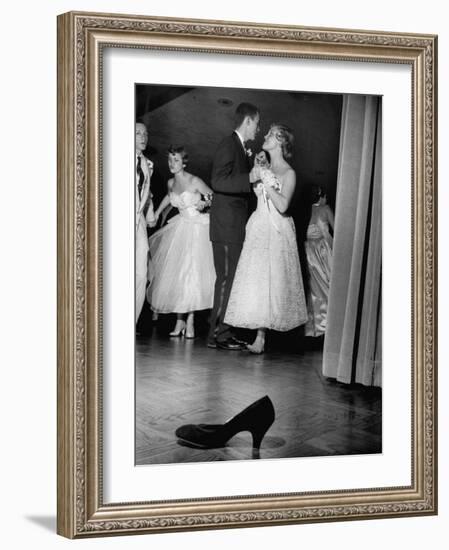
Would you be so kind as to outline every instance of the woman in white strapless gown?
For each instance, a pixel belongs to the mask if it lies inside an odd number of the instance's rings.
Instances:
[[[169,169],[175,175],[168,183],[168,191],[155,213],[156,219],[169,203],[178,208],[179,214],[169,220],[168,224],[149,238],[149,245],[153,268],[152,279],[147,291],[147,297],[153,311],[157,313],[177,313],[177,322],[171,336],[194,337],[194,311],[210,309],[213,304],[215,273],[211,243],[209,239],[209,214],[201,212],[210,201],[212,191],[201,179],[185,171],[187,156],[184,148],[170,148],[168,157]]]
[[[225,316],[225,322],[232,326],[257,329],[256,340],[247,348],[254,353],[260,353],[264,351],[266,329],[281,331],[287,331],[307,322],[307,310],[297,246],[294,223],[291,217],[285,214],[290,204],[296,184],[296,176],[294,171],[285,159],[291,157],[293,135],[287,127],[280,125],[273,125],[265,138],[263,149],[269,153],[271,158],[271,168],[258,168],[262,182],[256,186],[255,191],[258,198],[257,209],[251,216],[246,227],[246,235],[236,272]]]

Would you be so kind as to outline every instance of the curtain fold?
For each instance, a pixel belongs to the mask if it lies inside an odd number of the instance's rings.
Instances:
[[[349,95],[344,97],[343,103],[337,190],[332,273],[329,297],[327,326],[323,354],[323,374],[344,383],[356,383],[381,386],[381,312],[381,260],[382,230],[381,207],[381,105],[378,97]]]

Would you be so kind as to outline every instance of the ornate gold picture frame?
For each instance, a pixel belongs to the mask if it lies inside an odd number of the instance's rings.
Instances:
[[[313,28],[245,23],[70,12],[58,17],[58,533],[69,538],[112,535],[273,525],[311,522],[427,515],[437,514],[437,340],[437,286],[436,184],[437,132],[437,36],[428,35]],[[106,48],[193,52],[251,57],[263,57],[403,65],[411,68],[411,204],[401,205],[411,209],[411,311],[400,314],[411,317],[411,412],[410,485],[299,492],[276,494],[265,492],[245,496],[225,495],[203,498],[153,499],[150,486],[145,502],[104,502],[103,395],[103,344],[103,282],[102,245],[103,195],[102,120],[103,54]]]

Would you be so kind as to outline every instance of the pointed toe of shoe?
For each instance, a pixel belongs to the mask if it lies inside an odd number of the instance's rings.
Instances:
[[[200,425],[190,424],[181,426],[175,430],[175,434],[177,438],[190,446],[198,448],[204,448],[208,446],[207,436],[201,428]]]
[[[179,427],[176,429],[175,434],[178,438],[183,439],[189,439],[195,432],[195,425],[193,424],[188,424]]]
[[[190,445],[199,448],[214,448],[221,445],[220,437],[222,433],[223,427],[222,425],[207,424],[187,424],[176,429],[175,434],[177,438]]]

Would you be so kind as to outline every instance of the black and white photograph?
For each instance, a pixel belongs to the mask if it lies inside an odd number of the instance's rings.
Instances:
[[[399,541],[407,550],[443,550],[449,537],[449,407],[448,285],[449,185],[449,103],[449,29],[445,3],[434,0],[402,3],[380,0],[372,7],[354,0],[311,2],[203,1],[69,0],[34,2],[20,0],[4,3],[2,35],[2,230],[2,383],[2,520],[4,549],[63,550],[124,547],[128,550],[270,550],[285,549],[378,550]]]
[[[381,96],[264,89],[179,86],[141,83],[135,85],[135,228],[135,465],[372,454],[382,453],[382,100]]]

